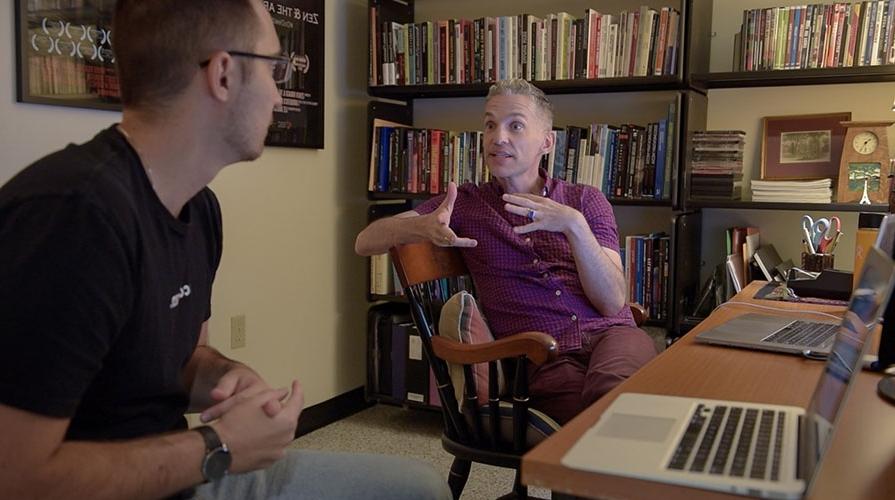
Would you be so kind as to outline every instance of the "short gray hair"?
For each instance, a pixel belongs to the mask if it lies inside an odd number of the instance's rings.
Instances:
[[[496,96],[506,96],[515,95],[528,96],[535,105],[536,109],[540,111],[547,122],[548,129],[552,128],[554,115],[553,106],[547,98],[544,92],[524,79],[517,78],[498,81],[490,87],[486,98],[486,102]]]

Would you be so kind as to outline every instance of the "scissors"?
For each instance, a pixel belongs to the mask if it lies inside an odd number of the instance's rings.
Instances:
[[[841,231],[841,221],[837,216],[829,217],[830,224],[829,226],[823,235],[818,246],[819,253],[825,253],[830,247],[833,242]]]
[[[802,218],[802,230],[812,252],[817,253],[820,244],[825,234],[831,225],[830,220],[826,218],[820,218],[815,221],[811,216],[806,214]]]

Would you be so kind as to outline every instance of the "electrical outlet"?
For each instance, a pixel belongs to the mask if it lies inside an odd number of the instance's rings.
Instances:
[[[230,345],[231,349],[242,348],[246,346],[246,318],[244,314],[240,314],[231,317],[231,340]]]

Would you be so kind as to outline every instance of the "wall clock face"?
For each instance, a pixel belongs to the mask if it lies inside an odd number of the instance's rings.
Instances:
[[[890,159],[889,154],[888,128],[894,124],[889,121],[853,121],[841,123],[846,127],[845,143],[841,156],[836,198],[839,203],[858,202],[862,200],[878,204],[887,203],[890,189],[889,172]]]
[[[879,145],[879,138],[872,132],[866,130],[855,135],[852,144],[853,149],[859,154],[866,155],[873,153]]]

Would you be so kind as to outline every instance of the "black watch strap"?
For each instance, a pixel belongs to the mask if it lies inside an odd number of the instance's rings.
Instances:
[[[200,433],[204,441],[206,453],[211,452],[211,451],[222,447],[222,443],[216,431],[211,426],[203,425],[193,429]]]
[[[210,426],[201,426],[194,428],[202,437],[205,445],[205,454],[201,466],[201,471],[205,482],[215,481],[220,479],[227,475],[231,462],[231,458],[229,450],[226,444],[222,443],[220,438],[216,431]]]

